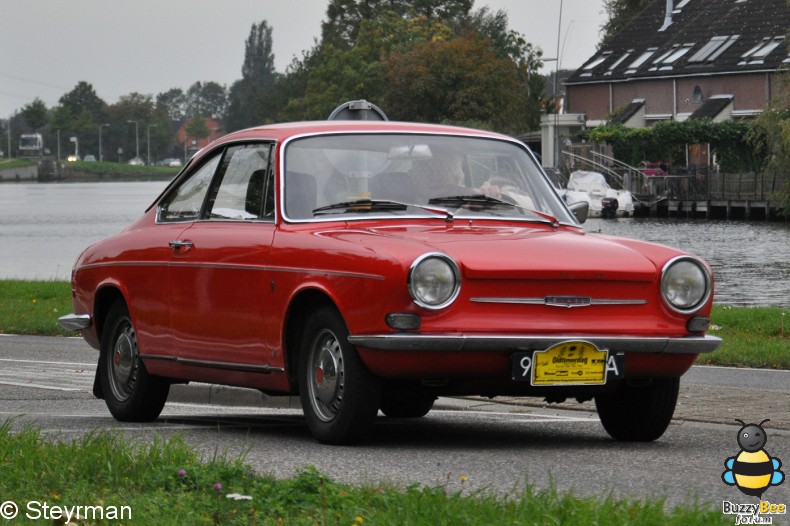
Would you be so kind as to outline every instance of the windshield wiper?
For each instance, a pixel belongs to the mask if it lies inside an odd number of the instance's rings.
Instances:
[[[543,223],[547,223],[555,227],[559,225],[559,221],[551,215],[524,207],[514,202],[512,203],[508,201],[483,194],[474,194],[472,195],[458,195],[433,198],[429,199],[428,203],[432,205],[438,205],[448,207],[454,207],[458,208],[466,206],[472,210],[479,209],[511,208],[518,210],[522,213],[527,213],[538,217],[531,220]]]
[[[317,208],[311,212],[316,215],[341,211],[344,212],[361,212],[365,213],[369,212],[388,211],[405,211],[409,207],[406,204],[394,201],[382,200],[359,199],[357,200],[335,203]]]
[[[439,197],[429,199],[428,204],[452,207],[459,207],[467,205],[471,205],[483,208],[495,208],[500,207],[517,208],[517,205],[483,194],[474,194],[472,195],[458,195]]]

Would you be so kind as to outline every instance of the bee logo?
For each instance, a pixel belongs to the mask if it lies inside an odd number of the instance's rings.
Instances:
[[[747,424],[740,420],[736,419],[742,426],[738,433],[737,441],[741,449],[740,453],[734,457],[730,457],[724,462],[727,470],[722,473],[722,479],[725,484],[735,486],[744,494],[760,498],[766,489],[771,486],[779,486],[784,480],[784,473],[780,470],[781,460],[772,457],[763,449],[767,441],[767,434],[761,425],[771,420],[767,419],[758,424]]]

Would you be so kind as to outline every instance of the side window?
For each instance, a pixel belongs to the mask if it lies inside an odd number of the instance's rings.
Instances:
[[[203,165],[166,198],[160,206],[159,221],[164,222],[192,221],[199,219],[202,206],[205,201],[212,178],[219,164],[221,154],[219,153]]]
[[[266,217],[264,203],[270,178],[269,166],[271,146],[265,143],[258,143],[233,146],[228,148],[219,168],[218,178],[219,184],[215,186],[209,200],[208,218],[212,220],[254,220]]]

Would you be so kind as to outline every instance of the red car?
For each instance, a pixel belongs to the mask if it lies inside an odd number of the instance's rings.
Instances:
[[[119,421],[151,421],[159,416],[172,383],[200,381],[259,389],[267,394],[300,395],[308,427],[319,442],[352,443],[370,435],[379,409],[387,417],[425,416],[439,395],[538,396],[553,401],[594,399],[604,428],[617,440],[649,441],[662,435],[674,413],[680,378],[700,353],[716,350],[721,340],[706,335],[713,296],[712,269],[700,259],[664,246],[583,232],[586,204],[565,207],[527,146],[507,136],[471,129],[395,122],[329,121],[266,126],[228,134],[197,154],[139,220],[120,233],[88,248],[77,259],[72,274],[74,313],[58,320],[67,329],[78,330],[100,354],[94,391]]]

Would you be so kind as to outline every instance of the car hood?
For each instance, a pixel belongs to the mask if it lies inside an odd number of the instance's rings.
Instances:
[[[356,247],[375,252],[381,256],[388,253],[395,257],[405,258],[407,264],[423,253],[433,251],[444,253],[457,260],[466,279],[595,280],[640,281],[654,282],[659,266],[655,260],[663,260],[660,264],[679,252],[660,246],[585,233],[578,229],[541,227],[452,225],[434,226],[416,226],[382,227],[322,233],[353,243]],[[647,252],[656,252],[649,258]]]

